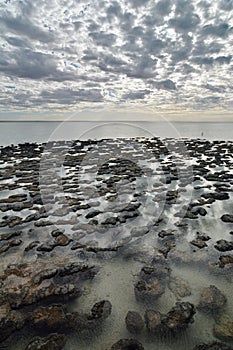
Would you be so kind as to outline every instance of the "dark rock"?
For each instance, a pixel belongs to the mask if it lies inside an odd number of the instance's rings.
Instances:
[[[140,342],[135,339],[122,339],[118,341],[118,342],[113,345],[112,346],[110,350],[144,350],[144,348]]]
[[[227,300],[225,296],[218,288],[213,285],[211,285],[208,287],[203,289],[198,306],[199,309],[202,309],[208,311],[214,311],[220,309],[225,305]]]
[[[195,239],[191,241],[191,244],[201,249],[206,247],[208,246],[206,242],[201,239]]]
[[[65,230],[56,229],[51,232],[52,237],[56,238],[57,237],[61,235],[63,235],[64,231]]]
[[[20,236],[21,236],[22,232],[23,231],[16,231],[18,232],[14,232],[4,233],[0,235],[0,241],[7,240],[12,239],[10,238],[14,238]]]
[[[94,210],[90,212],[86,215],[87,220],[88,219],[93,218],[94,217],[102,213],[102,212],[98,210]]]
[[[55,334],[50,334],[49,336],[45,338],[37,337],[32,340],[25,349],[26,350],[62,350],[64,347],[66,343],[66,336],[63,334],[59,334],[53,333]]]
[[[173,334],[177,333],[187,328],[190,323],[193,323],[193,318],[195,314],[195,309],[194,305],[188,302],[177,302],[175,306],[165,315],[153,310],[147,310],[145,314],[145,320],[148,331],[154,334],[162,335]]]
[[[108,301],[104,300],[97,303],[92,307],[91,312],[91,319],[99,319],[97,320],[103,319],[101,320],[108,318],[111,313],[112,307],[111,303]]]
[[[207,344],[202,344],[195,346],[196,347],[192,350],[233,350],[233,347],[230,346],[219,342],[215,342]]]
[[[188,302],[177,302],[176,304],[167,314],[162,320],[163,329],[165,329],[165,332],[177,332],[183,329],[187,328],[190,323],[193,323],[193,316],[196,314],[194,305]]]
[[[145,280],[141,280],[137,282],[134,288],[136,299],[145,301],[146,300],[157,300],[165,291],[165,287],[164,283],[160,282],[156,277],[152,277],[147,283]]]
[[[23,315],[19,312],[13,311],[10,308],[9,304],[6,301],[6,303],[0,305],[0,342],[2,342],[6,339],[12,334],[16,331],[22,329],[25,323],[25,319]]]
[[[166,259],[168,255],[168,254],[172,249],[176,247],[176,244],[173,242],[166,242],[164,247],[160,248],[159,250],[160,254],[161,252]]]
[[[188,210],[187,211],[184,216],[184,218],[192,219],[196,219],[199,217],[192,212]],[[181,218],[183,216],[182,212],[181,214]]]
[[[233,215],[228,214],[224,214],[221,218],[222,221],[226,223],[233,223]]]
[[[219,240],[218,240],[214,246],[218,251],[224,252],[233,250],[233,242],[228,241],[223,239]]]
[[[207,215],[207,212],[205,208],[199,207],[195,207],[190,211],[195,215],[199,215],[203,216]]]
[[[45,221],[41,220],[41,221],[36,222],[33,224],[37,227],[42,227],[49,226],[53,225],[53,222],[49,221]]]
[[[21,240],[12,240],[10,241],[9,241],[6,243],[0,246],[0,254],[1,254],[7,251],[11,248],[19,246],[22,242]]]
[[[56,247],[57,246],[67,246],[71,241],[71,239],[65,235],[63,234],[61,234],[59,235],[55,238],[54,246]]]
[[[233,321],[229,316],[224,314],[219,318],[213,328],[213,332],[215,337],[221,339],[219,340],[228,341],[232,341],[233,339]]]
[[[225,266],[233,263],[233,256],[231,255],[222,255],[224,256],[220,256],[219,259],[219,266],[220,268],[224,268]]]
[[[33,305],[39,302],[44,302],[53,301],[57,302],[79,296],[81,293],[81,280],[86,279],[93,278],[97,271],[93,266],[91,267],[75,263],[67,265],[61,264],[55,264],[51,263],[51,269],[46,268],[47,264],[45,264],[39,263],[27,264],[21,264],[9,266],[0,277],[3,282],[2,289],[2,293],[0,297],[8,301],[12,309],[17,309],[29,305]],[[12,287],[7,278],[12,279],[11,275],[15,275],[21,278],[16,279],[17,284]]]
[[[147,330],[151,333],[154,334],[158,334],[160,333],[162,329],[162,325],[161,323],[163,315],[161,313],[154,310],[146,310],[144,317]]]
[[[28,243],[30,244],[26,246],[24,250],[26,251],[24,252],[27,252],[31,250],[36,247],[39,243],[39,241],[34,241],[30,243]]]
[[[205,234],[197,232],[196,237],[197,238],[193,240],[192,239],[191,244],[201,249],[208,246],[206,242],[211,239],[210,237]]]
[[[173,230],[169,229],[170,230],[163,230],[158,233],[158,236],[163,239],[163,238],[167,238],[176,237],[180,235],[181,233],[181,232],[177,230]]]
[[[201,196],[206,199],[213,198],[215,200],[225,200],[229,199],[229,194],[227,193],[216,192],[212,193],[206,193]]]
[[[127,314],[125,319],[126,327],[130,333],[135,334],[139,334],[142,330],[144,326],[144,324],[143,320],[141,316],[138,312],[133,311],[129,311]]]
[[[118,222],[118,218],[116,217],[111,217],[107,218],[103,223],[102,221],[102,225],[114,225]]]
[[[62,328],[66,327],[66,323],[67,321],[65,313],[62,305],[51,305],[53,306],[44,307],[40,307],[36,309],[30,314],[29,319],[30,322],[33,327],[52,330],[53,329]]]

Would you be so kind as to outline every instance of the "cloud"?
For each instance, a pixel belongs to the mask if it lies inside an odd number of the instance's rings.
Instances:
[[[8,12],[7,11],[4,15],[0,16],[0,21],[2,26],[9,32],[13,33],[27,37],[31,39],[37,40],[45,43],[52,42],[54,39],[53,33],[43,30],[32,23],[30,21],[27,17],[19,16],[13,16]]]
[[[72,0],[41,0],[39,5],[29,0],[21,1],[6,1],[1,3],[0,26],[1,33],[0,60],[0,70],[2,77],[1,105],[3,109],[28,109],[37,111],[64,107],[67,111],[81,105],[96,108],[105,105],[110,107],[121,104],[138,107],[145,106],[152,108],[160,105],[162,109],[167,106],[176,104],[178,109],[197,108],[224,105],[229,105],[232,98],[231,78],[233,69],[232,58],[232,22],[230,13],[233,9],[232,1],[220,0],[216,3],[206,0],[104,0],[87,2],[83,0],[76,2]]]
[[[211,36],[215,37],[224,38],[228,36],[231,31],[232,33],[232,27],[227,23],[222,23],[218,25],[209,24],[204,26],[202,30],[202,34],[206,36]]]

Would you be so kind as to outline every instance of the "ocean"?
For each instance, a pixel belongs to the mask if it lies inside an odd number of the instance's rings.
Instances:
[[[26,142],[45,142],[52,140],[94,139],[122,137],[134,137],[138,136],[145,137],[153,137],[192,138],[202,138],[210,140],[233,140],[233,123],[208,122],[146,122],[142,121],[138,122],[127,121],[123,122],[80,121],[74,122],[58,122],[36,121],[32,122],[26,121],[18,122],[0,122],[0,145],[7,146],[5,145],[16,144]]]

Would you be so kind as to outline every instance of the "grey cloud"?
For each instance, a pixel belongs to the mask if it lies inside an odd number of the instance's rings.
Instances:
[[[58,89],[54,91],[49,91],[43,90],[40,95],[41,99],[45,101],[57,103],[62,104],[66,104],[68,103],[73,104],[79,102],[83,102],[87,101],[92,102],[100,102],[104,99],[103,98],[99,89],[79,89],[75,90],[69,89]]]
[[[31,47],[31,43],[30,45],[29,41],[21,39],[22,38],[16,37],[11,37],[13,36],[7,37],[7,36],[3,38],[10,44],[10,45],[23,48],[25,49],[27,47]]]
[[[219,8],[225,11],[231,11],[233,8],[233,4],[232,0],[223,0],[219,1],[219,5],[218,3]]]
[[[150,0],[132,0],[128,3],[133,7],[136,8],[144,6],[146,6]]]
[[[193,57],[192,60],[192,62],[197,64],[200,65],[212,65],[214,61],[215,60],[211,57],[206,57],[198,56],[200,57],[196,56],[198,57]]]
[[[126,99],[133,100],[144,99],[146,95],[147,95],[152,91],[148,90],[138,90],[140,91],[131,92],[124,94],[122,97],[123,100],[128,100]]]
[[[94,32],[89,34],[90,37],[94,40],[97,45],[106,46],[112,46],[112,45],[116,40],[116,35],[111,33],[111,34],[106,33],[102,31],[100,32]]]
[[[201,65],[209,65],[216,64],[216,63],[221,65],[224,64],[229,64],[231,62],[232,56],[221,56],[214,58],[210,56],[208,57],[209,56],[204,57],[200,56],[195,56],[197,57],[193,57],[192,60],[195,63]]]
[[[196,102],[201,104],[206,105],[212,104],[219,103],[219,102],[221,98],[218,96],[205,96],[207,97],[199,98],[201,97],[196,98]]]
[[[74,21],[72,24],[74,25],[75,31],[81,30],[79,29],[83,26],[83,22],[78,21]]]
[[[113,1],[109,7],[107,9],[107,16],[109,20],[110,20],[115,17],[121,17],[122,13],[122,9],[120,5],[117,1]]]
[[[176,85],[172,80],[168,79],[161,81],[154,81],[150,80],[149,82],[150,84],[158,89],[167,90],[176,90]]]
[[[229,25],[228,23],[222,23],[218,25],[213,25],[211,24],[204,26],[202,30],[202,34],[207,36],[208,35],[223,38],[227,36],[232,29]]]
[[[9,31],[18,35],[20,34],[32,39],[40,41],[46,43],[50,42],[54,40],[54,36],[51,32],[43,30],[32,23],[30,22],[29,18],[21,16],[17,16],[15,17],[10,14],[12,13],[6,12],[4,15],[0,16],[0,21],[2,25],[3,26]]]
[[[10,53],[2,53],[3,61],[0,62],[0,71],[6,75],[16,77],[30,79],[40,80],[45,80],[47,79],[57,81],[73,80],[74,77],[73,74],[62,72],[57,69],[57,65],[55,60],[52,55],[35,52],[28,50],[15,50]]]
[[[229,56],[220,56],[216,58],[215,57],[215,62],[221,64],[229,64],[231,61],[232,57],[231,55]]]
[[[209,43],[208,44],[204,42],[204,36],[201,36],[199,40],[198,39],[194,47],[192,53],[194,56],[198,56],[202,55],[202,56],[214,54],[219,53],[224,47],[225,46],[221,43],[217,43],[219,42],[212,41]]]
[[[164,16],[169,14],[171,10],[171,0],[160,0],[156,5],[156,7],[155,8],[158,13],[162,16]]]
[[[174,27],[176,31],[181,32],[186,32],[195,30],[195,29],[200,22],[200,19],[198,15],[196,14],[189,13],[183,16],[179,16],[175,18],[170,19],[169,24],[173,27]]]
[[[207,85],[203,85],[203,89],[204,88],[211,91],[219,93],[222,93],[224,91],[225,87],[223,86],[214,86],[210,84],[205,84]]]

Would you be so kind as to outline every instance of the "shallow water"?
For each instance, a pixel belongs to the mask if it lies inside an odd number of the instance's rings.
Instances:
[[[193,140],[183,141],[182,153],[175,141],[148,140],[136,139],[106,140],[96,144],[91,142],[80,149],[74,150],[74,144],[48,146],[42,153],[39,170],[39,188],[34,190],[30,189],[35,179],[30,182],[23,182],[24,169],[19,175],[18,166],[28,158],[23,156],[12,157],[1,168],[2,178],[0,184],[3,188],[0,197],[0,211],[4,206],[4,199],[11,195],[27,193],[27,200],[32,201],[37,190],[42,194],[43,203],[18,211],[12,209],[0,212],[3,223],[6,215],[15,215],[23,219],[44,207],[48,215],[44,220],[49,220],[53,224],[40,227],[35,226],[35,222],[23,222],[11,229],[6,225],[1,228],[1,234],[22,229],[21,244],[0,255],[1,273],[9,264],[26,262],[32,264],[41,261],[49,266],[50,262],[62,259],[68,261],[92,264],[99,266],[99,271],[93,280],[82,282],[83,294],[78,298],[66,303],[69,311],[89,312],[93,304],[101,300],[109,300],[112,305],[112,314],[104,321],[100,334],[91,336],[75,332],[68,336],[66,350],[110,349],[112,344],[122,338],[131,338],[136,337],[127,331],[125,324],[125,317],[128,311],[138,311],[143,318],[146,309],[153,309],[165,314],[175,305],[176,301],[187,301],[197,306],[202,289],[211,285],[218,287],[226,295],[227,303],[220,312],[233,315],[232,280],[232,266],[218,267],[219,255],[231,254],[231,252],[221,253],[214,248],[216,241],[222,238],[232,242],[232,237],[229,233],[233,228],[233,223],[225,223],[220,219],[223,214],[232,214],[232,170],[231,143],[209,144],[203,149],[201,142]],[[180,231],[175,238],[175,245],[165,258],[173,276],[180,276],[189,283],[192,292],[190,296],[178,299],[168,287],[167,283],[165,292],[158,300],[151,302],[135,300],[134,286],[138,279],[142,267],[151,265],[155,256],[163,256],[162,250],[169,239],[161,239],[158,235],[160,231],[169,229]],[[193,349],[198,344],[215,340],[212,330],[216,316],[197,310],[192,324],[185,330],[175,336],[162,337],[149,334],[145,326],[141,334],[136,336],[146,349],[177,350]],[[24,248],[34,240],[44,243],[52,241],[51,232],[56,228],[63,229],[65,234],[75,242],[85,245],[85,249],[71,250],[73,242],[66,246],[58,246],[50,252],[40,252],[35,248],[26,254]],[[229,186],[226,190],[230,198],[199,205],[207,211],[206,215],[190,219],[185,217],[188,205],[204,198],[201,195],[216,192],[216,182]],[[24,330],[11,339],[5,341],[4,349],[24,349],[32,335]],[[115,224],[105,225],[105,220],[119,217],[127,206],[140,203],[136,216]],[[191,244],[197,231],[211,236],[206,248],[200,249]],[[205,169],[208,174],[222,172],[230,177],[212,181],[205,177]],[[78,199],[83,207],[73,210],[73,206],[67,202],[71,199]],[[99,210],[97,223],[91,223],[92,218],[86,217],[94,210]],[[117,248],[117,251],[100,251],[94,252],[86,248]],[[112,182],[108,188],[108,180],[115,176],[120,178],[116,183]],[[67,214],[57,215],[57,209],[67,209]],[[145,228],[149,229],[144,233],[139,233],[134,229]],[[119,160],[127,161],[121,172]],[[172,199],[167,201],[165,197],[175,190]],[[185,227],[177,227],[178,221],[184,221]],[[8,184],[17,185],[15,189],[6,189]],[[194,166],[201,165],[202,173]],[[195,186],[209,186],[197,190]],[[59,219],[65,219],[66,223],[59,223]],[[168,153],[164,151],[164,144],[167,145]],[[208,154],[215,151],[216,157]],[[10,179],[4,179],[5,175],[10,175]],[[229,153],[225,153],[224,148],[229,149]],[[221,160],[217,157],[222,152]],[[32,156],[31,160],[40,159]]]

